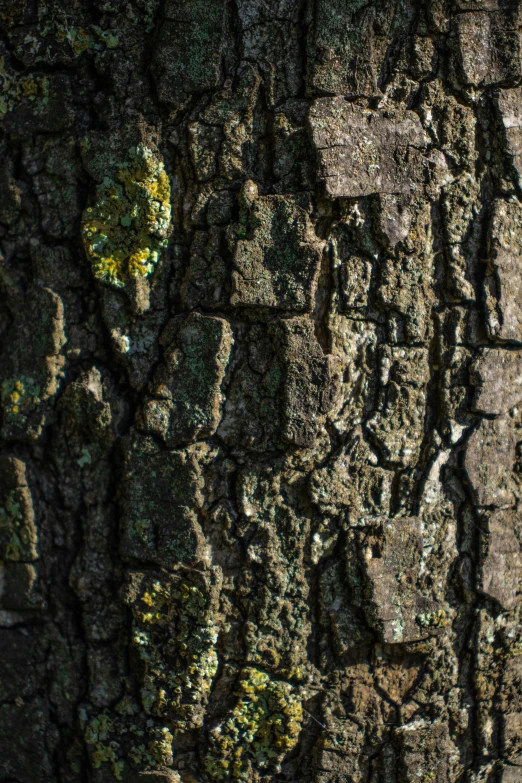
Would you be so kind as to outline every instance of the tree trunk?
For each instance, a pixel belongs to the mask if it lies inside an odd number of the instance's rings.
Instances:
[[[511,0],[1,0],[0,115],[1,445],[0,468],[0,783],[212,783],[216,781],[323,783],[521,783],[522,779],[522,449],[522,4]]]

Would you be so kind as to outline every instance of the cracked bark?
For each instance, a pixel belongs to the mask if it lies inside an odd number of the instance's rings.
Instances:
[[[522,190],[522,4],[515,0],[0,0],[0,405],[0,781],[7,783],[205,783],[234,780],[259,783],[519,783],[522,779],[522,464]]]

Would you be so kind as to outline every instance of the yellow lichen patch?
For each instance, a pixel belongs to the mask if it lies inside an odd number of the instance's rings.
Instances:
[[[418,625],[422,627],[444,627],[450,624],[445,611],[441,609],[436,611],[423,613],[417,615],[416,620]]]
[[[215,603],[212,586],[188,584],[178,578],[157,574],[155,579],[136,574],[126,599],[133,610],[133,632],[132,643],[143,665],[142,676],[141,700],[147,714],[168,719],[174,728],[182,730],[197,728],[202,725],[204,709],[218,665],[215,649],[217,638],[217,629],[215,625]]]
[[[40,396],[41,390],[31,378],[24,376],[21,377],[8,379],[3,382],[0,388],[0,397],[4,414],[7,420],[12,421],[24,416],[36,408],[41,403]]]
[[[145,277],[151,274],[159,259],[161,250],[166,246],[171,214],[171,199],[170,183],[162,162],[158,162],[148,148],[141,144],[129,150],[129,161],[119,165],[114,179],[108,176],[98,185],[94,205],[86,209],[83,216],[82,231],[84,246],[96,278],[119,288],[123,287],[129,278]]]
[[[296,746],[302,722],[302,708],[299,699],[293,692],[292,686],[287,683],[271,679],[269,675],[255,668],[246,668],[241,672],[237,704],[226,720],[210,732],[210,746],[204,760],[205,770],[215,780],[251,780],[254,770],[276,772],[284,756]]]

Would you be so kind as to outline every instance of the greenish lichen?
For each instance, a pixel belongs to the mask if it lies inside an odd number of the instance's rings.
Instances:
[[[81,455],[76,461],[76,462],[80,468],[87,466],[92,464],[92,457],[88,448],[86,447],[82,447]]]
[[[105,30],[93,24],[83,26],[78,18],[73,21],[64,8],[50,7],[43,3],[38,9],[39,24],[28,29],[23,36],[17,35],[16,27],[9,30],[15,54],[34,63],[43,63],[51,65],[58,62],[73,61],[87,51],[100,52],[106,49],[116,49],[119,45],[119,38],[110,30]]]
[[[89,750],[90,761],[93,768],[97,769],[108,763],[115,778],[121,781],[125,779],[124,775],[128,762],[137,769],[148,769],[172,764],[173,759],[172,750],[173,735],[167,727],[155,725],[153,720],[149,719],[146,723],[136,722],[131,718],[115,716],[105,712],[89,718],[86,711],[82,709],[79,714],[84,727],[85,740]]]
[[[114,737],[114,725],[110,716],[106,713],[102,713],[96,717],[90,719],[85,728],[85,740],[88,745],[92,746],[92,750],[90,756],[92,765],[95,769],[99,769],[104,762],[110,764],[114,777],[118,780],[123,780],[124,762],[120,757],[121,747],[119,743]]]
[[[252,780],[253,770],[277,772],[282,759],[297,743],[302,721],[302,709],[300,701],[289,684],[271,679],[269,675],[255,668],[245,668],[240,677],[237,703],[226,721],[212,730],[210,734],[210,745],[204,760],[205,771],[215,780]]]
[[[115,49],[119,44],[119,39],[109,30],[104,30],[94,25],[90,26],[87,30],[83,28],[71,28],[66,25],[58,24],[45,26],[41,32],[42,37],[47,35],[52,34],[57,43],[63,43],[67,42],[75,56],[78,57],[89,50]],[[40,55],[37,60],[47,61],[47,57]]]
[[[129,760],[138,768],[159,766],[172,764],[172,747],[173,735],[167,727],[159,727],[155,726],[148,729],[146,736],[146,743],[142,742],[130,748],[128,755]]]
[[[141,144],[129,149],[129,160],[116,166],[115,178],[108,176],[97,186],[95,204],[84,211],[82,229],[84,246],[96,278],[117,288],[122,288],[130,278],[146,277],[152,273],[159,259],[161,250],[166,246],[171,214],[171,193],[169,180],[162,162],[158,162],[150,149]]]
[[[133,574],[126,598],[133,611],[133,632],[132,643],[143,665],[141,697],[146,714],[168,719],[176,729],[184,730],[202,726],[203,712],[218,665],[216,651],[217,631],[212,590],[190,584],[179,578],[158,573],[150,575]]]
[[[0,119],[23,103],[27,101],[33,110],[37,113],[49,103],[49,86],[47,76],[31,74],[23,74],[7,69],[4,57],[0,57]]]

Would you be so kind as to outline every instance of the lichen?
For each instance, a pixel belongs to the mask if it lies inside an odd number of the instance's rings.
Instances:
[[[173,737],[168,727],[155,725],[153,720],[149,719],[146,723],[136,722],[130,717],[115,717],[105,712],[89,718],[86,711],[82,709],[79,714],[84,727],[85,742],[89,746],[91,766],[98,770],[104,763],[109,764],[114,777],[118,780],[123,780],[127,761],[137,769],[152,768],[173,764],[172,747]]]
[[[82,449],[81,455],[76,461],[77,465],[81,468],[92,464],[92,457],[88,448],[84,446]]]
[[[211,597],[203,588],[187,583],[183,580],[157,573],[148,578],[135,575],[135,587],[127,593],[127,602],[131,605],[134,619],[132,642],[143,664],[141,696],[143,706],[147,714],[168,719],[176,729],[198,728],[201,724],[203,715],[201,705],[206,703],[218,665],[215,647],[217,636]]]
[[[36,113],[49,102],[49,86],[47,77],[43,75],[36,75],[32,73],[24,74],[8,70],[5,63],[5,57],[0,57],[0,119],[13,110],[22,102],[28,101]]]
[[[444,627],[448,625],[448,619],[445,611],[441,609],[433,612],[420,613],[416,618],[417,624],[421,627]]]
[[[41,390],[31,377],[21,376],[20,377],[7,379],[1,384],[0,394],[4,415],[9,422],[24,420],[27,414],[34,410],[41,403],[40,396]]]
[[[121,752],[121,747],[118,741],[114,737],[114,725],[112,720],[107,713],[103,713],[95,717],[90,719],[85,728],[85,740],[87,744],[94,747],[90,755],[91,763],[94,769],[99,769],[104,762],[110,764],[114,777],[118,780],[123,780],[124,763],[120,756]]]
[[[39,23],[35,26],[30,28],[22,35],[17,35],[15,29],[10,30],[15,54],[35,63],[44,63],[50,65],[59,62],[74,60],[88,51],[100,52],[106,49],[114,49],[118,47],[120,42],[118,37],[110,30],[105,30],[93,24],[84,26],[73,24],[64,9],[52,9],[43,5],[38,8]]]
[[[90,261],[96,278],[117,288],[124,287],[129,278],[146,277],[152,273],[159,259],[161,250],[166,246],[171,214],[171,199],[170,183],[162,162],[158,162],[150,149],[141,144],[129,149],[129,160],[116,166],[115,178],[108,176],[97,187],[94,205],[86,209],[83,216],[82,231],[85,250]]]
[[[282,758],[295,747],[301,729],[302,711],[300,700],[288,683],[272,680],[269,675],[255,668],[245,668],[240,675],[237,703],[228,718],[210,732],[210,745],[204,760],[205,770],[215,780],[251,780],[253,770],[272,771],[277,772]]]
[[[57,25],[55,33],[55,38],[58,43],[67,41],[76,56],[79,56],[86,51],[106,48],[111,50],[119,46],[119,39],[109,30],[104,30],[94,25],[86,30],[82,28],[68,28],[65,26]]]
[[[152,767],[164,765],[170,765],[172,762],[172,747],[173,735],[167,727],[149,727],[147,734],[147,742],[136,745],[131,748],[128,753],[129,760],[137,767]],[[136,731],[136,727],[131,727],[131,731]]]

